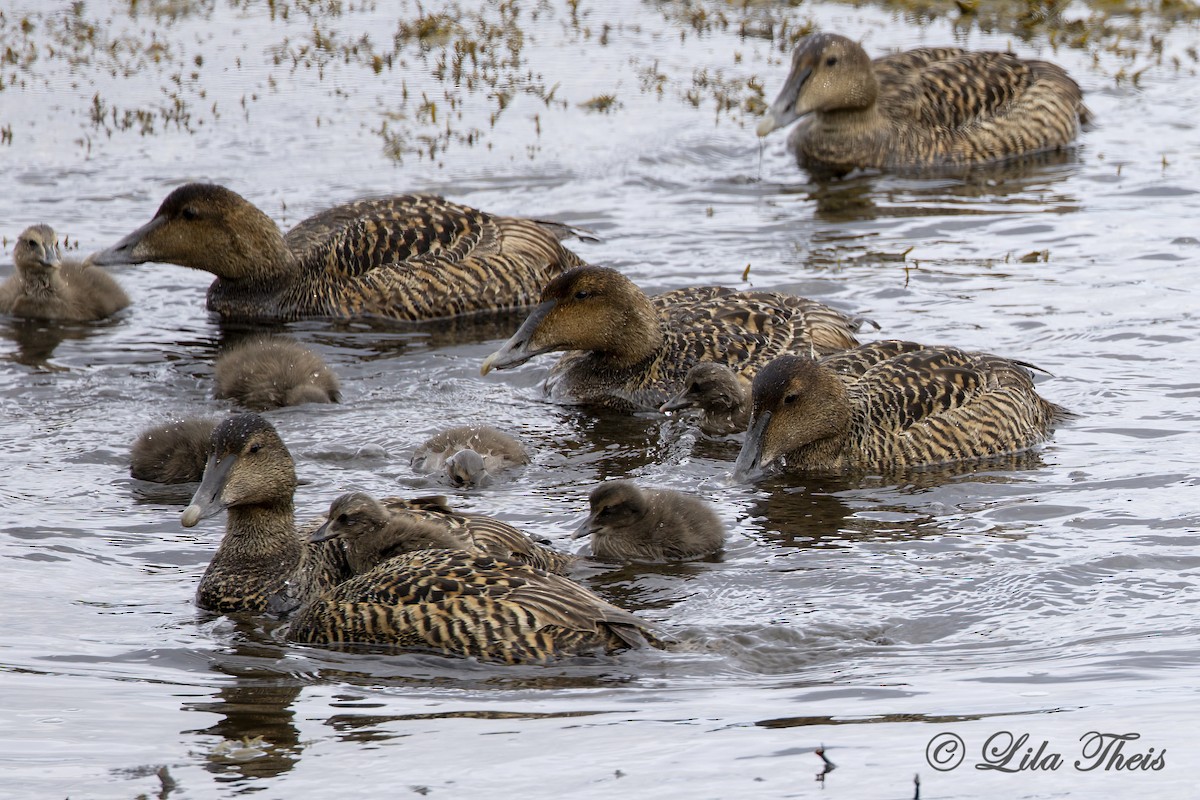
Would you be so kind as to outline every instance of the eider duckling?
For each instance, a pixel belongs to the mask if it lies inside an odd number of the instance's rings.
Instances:
[[[1017,452],[1045,440],[1056,424],[1072,414],[1039,396],[1034,388],[1029,365],[989,354],[901,341],[880,341],[818,360],[800,356],[781,356],[762,369],[754,379],[751,427],[737,460],[736,473],[745,477],[778,462],[785,470],[809,472],[882,471],[947,463]]]
[[[742,432],[748,428],[750,412],[750,381],[725,365],[711,362],[699,362],[691,367],[684,379],[684,388],[678,395],[659,406],[662,413],[696,408],[699,412],[698,423],[702,432],[716,436]]]
[[[500,472],[512,466],[528,464],[530,459],[526,449],[517,439],[495,428],[484,425],[471,425],[451,428],[440,432],[421,445],[413,455],[412,466],[419,472],[427,474],[444,473],[452,485],[459,487],[485,486]]]
[[[856,168],[907,169],[978,164],[1068,147],[1090,116],[1077,83],[1060,67],[1044,61],[1022,59],[1010,53],[966,51],[958,48],[920,48],[871,60],[860,45],[839,34],[813,34],[801,40],[793,56],[791,70],[780,93],[756,129],[760,137],[803,118],[788,140],[802,166],[818,174],[842,175]]]
[[[605,601],[581,585],[514,560],[473,555],[460,550],[426,549],[401,554],[309,601],[293,618],[287,636],[293,641],[324,645],[375,644],[509,664],[545,662],[564,657],[613,653],[633,647],[664,646],[646,621]]]
[[[311,536],[313,541],[337,538],[354,544],[345,548],[352,570],[357,574],[390,557],[413,550],[433,548],[459,549],[477,556],[493,556],[523,563],[551,573],[565,574],[577,559],[571,554],[558,551],[534,540],[522,531],[499,520],[487,516],[460,514],[450,508],[443,497],[418,498],[409,502],[396,497],[379,501],[363,492],[341,495],[331,505],[327,521]]]
[[[611,480],[600,484],[589,495],[590,515],[576,532],[574,538],[590,535],[592,554],[602,559],[657,562],[686,560],[710,556],[723,548],[726,530],[715,512],[699,498],[668,489],[644,489],[627,480]]]
[[[260,336],[239,343],[222,352],[214,364],[215,392],[216,399],[231,399],[250,410],[259,411],[308,403],[335,403],[340,401],[340,386],[337,378],[319,355],[293,340],[276,336]]]
[[[525,219],[497,216],[429,195],[404,195],[362,200],[331,208],[299,223],[284,236],[268,216],[235,192],[218,185],[190,183],[171,191],[151,221],[91,258],[96,265],[154,262],[170,263],[210,272],[217,276],[207,293],[207,307],[225,318],[292,320],[306,318],[357,319],[371,317],[415,321],[523,307],[534,302],[542,285],[564,270],[583,262],[559,243],[559,236],[572,232],[564,226]]]
[[[309,544],[308,535],[297,530],[294,520],[293,494],[297,483],[293,459],[275,429],[258,414],[239,414],[224,419],[213,431],[210,453],[201,483],[180,519],[186,528],[227,509],[226,532],[197,589],[196,602],[201,608],[218,613],[265,612],[281,615],[291,612],[302,603],[351,576],[338,542]]]
[[[217,424],[214,420],[201,417],[192,417],[146,429],[136,439],[131,449],[130,475],[135,479],[166,484],[196,482],[201,480],[210,452],[212,433]]]
[[[48,225],[34,225],[21,232],[12,251],[16,273],[0,286],[0,312],[24,318],[70,321],[90,321],[105,318],[128,306],[131,301],[118,283],[103,270],[88,264],[62,260],[55,231]]]
[[[738,373],[750,376],[773,356],[790,351],[830,353],[857,345],[854,334],[864,321],[805,298],[764,291],[741,292],[721,287],[692,287],[648,298],[631,280],[609,268],[586,266],[571,270],[550,282],[542,292],[541,300],[510,340],[484,361],[480,372],[514,367],[544,352],[573,351],[562,356],[546,381],[552,395],[558,399],[625,410],[655,410],[683,389],[685,376],[694,363],[707,360],[728,365]]]

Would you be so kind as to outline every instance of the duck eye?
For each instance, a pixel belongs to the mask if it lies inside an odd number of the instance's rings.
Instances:
[[[590,296],[590,292],[586,290],[580,290],[575,293],[574,297],[578,300],[582,300],[586,299]]]
[[[799,398],[799,394],[789,394],[785,396],[783,401],[785,405],[791,405],[795,403]]]
[[[836,65],[839,59],[835,56],[829,56],[826,60],[826,65],[831,67]]]
[[[261,449],[262,445],[257,443],[251,445],[248,451],[249,453],[254,454],[258,453]]]
[[[194,207],[186,206],[181,211],[181,217],[186,220],[190,221],[199,220],[200,214]]]

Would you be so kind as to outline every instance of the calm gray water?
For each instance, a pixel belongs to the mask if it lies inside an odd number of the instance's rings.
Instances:
[[[696,491],[716,504],[732,535],[721,561],[589,571],[582,579],[608,597],[662,623],[685,644],[679,653],[644,652],[546,667],[505,668],[423,655],[341,654],[282,644],[276,632],[197,614],[191,596],[223,530],[219,518],[187,531],[177,521],[191,491],[159,489],[127,478],[127,448],[139,428],[177,416],[228,410],[209,396],[214,352],[243,331],[225,329],[202,308],[208,275],[156,264],[116,270],[135,305],[106,324],[58,326],[0,320],[0,568],[5,592],[0,650],[0,797],[330,797],[349,788],[431,796],[780,797],[912,798],[955,798],[1194,797],[1200,576],[1198,296],[1200,145],[1195,21],[1111,18],[1126,34],[1053,49],[1043,28],[1026,38],[866,7],[705,2],[520,3],[512,10],[447,6],[461,27],[434,20],[416,40],[416,3],[103,2],[49,5],[17,0],[0,12],[0,143],[2,274],[9,274],[12,236],[43,221],[89,252],[143,223],[175,184],[202,179],[230,185],[287,226],[337,201],[401,191],[432,191],[496,212],[555,218],[595,230],[603,241],[574,245],[586,259],[620,268],[649,290],[722,282],[796,292],[875,318],[886,336],[947,343],[1019,357],[1047,369],[1039,390],[1081,415],[1036,454],[979,473],[918,475],[911,481],[730,483],[737,441],[707,441],[676,420],[601,416],[542,402],[537,388],[550,359],[481,379],[478,364],[515,325],[399,330],[360,325],[294,324],[287,331],[322,352],[343,378],[345,403],[270,414],[299,463],[298,514],[316,515],[340,492],[429,493],[407,465],[411,448],[445,424],[487,421],[523,435],[539,454],[514,481],[453,499],[459,506],[505,518],[566,545],[596,481],[616,476]],[[1042,164],[951,178],[862,177],[824,185],[808,183],[775,135],[761,149],[741,103],[754,76],[771,100],[785,74],[786,47],[759,34],[813,23],[863,40],[870,52],[948,42],[1054,59],[1079,79],[1099,123],[1070,156]],[[1121,753],[1166,753],[1162,769],[1084,770],[1088,733],[1139,734]],[[1042,769],[1010,773],[976,769],[987,740],[1033,758]],[[951,735],[962,737],[966,760],[942,772],[927,763],[927,745]],[[482,45],[457,66],[452,43],[469,37]],[[820,746],[838,767],[818,783]],[[582,105],[608,94],[615,101],[606,113]],[[1077,2],[1067,20],[1094,13]]]

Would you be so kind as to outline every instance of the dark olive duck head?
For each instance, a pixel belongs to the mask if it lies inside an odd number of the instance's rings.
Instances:
[[[735,474],[744,477],[751,476],[790,453],[809,448],[836,451],[843,446],[851,424],[851,405],[845,385],[833,371],[804,356],[782,356],[773,360],[758,373],[752,384],[753,407],[750,428],[736,463]]]
[[[873,107],[878,95],[878,84],[873,71],[871,60],[861,46],[846,37],[834,34],[813,34],[800,41],[793,55],[791,69],[782,89],[756,129],[759,136],[765,136],[774,130],[788,125],[806,115],[814,112],[861,111]]]
[[[238,194],[219,185],[192,183],[177,188],[164,200],[151,220],[110,247],[91,256],[91,263],[98,265],[137,264],[147,262],[169,263],[207,271],[229,281],[265,279],[290,267],[291,255],[277,226],[268,216]]]
[[[41,273],[47,273],[61,266],[61,256],[56,234],[49,225],[39,224],[27,228],[19,234],[13,250],[13,261],[18,273],[24,276]]]
[[[601,484],[589,494],[590,513],[588,518],[574,533],[573,538],[580,538],[608,530],[628,528],[635,525],[644,519],[650,508],[649,501],[644,492],[630,480],[611,480]]]
[[[659,410],[665,412],[690,408],[729,413],[749,404],[746,381],[726,365],[712,362],[698,362],[691,367],[685,377],[683,390],[674,398],[664,403]]]
[[[487,374],[490,370],[514,367],[542,353],[572,350],[588,351],[602,355],[616,366],[636,363],[652,355],[662,342],[661,322],[651,301],[633,282],[613,269],[583,265],[554,278],[543,290],[540,301],[517,331],[503,346],[484,361],[480,372]]]
[[[211,450],[200,485],[182,516],[182,525],[189,527],[226,509],[257,506],[272,507],[290,507],[297,482],[292,457],[276,431],[264,418],[256,414],[241,414],[226,418],[212,431]]]

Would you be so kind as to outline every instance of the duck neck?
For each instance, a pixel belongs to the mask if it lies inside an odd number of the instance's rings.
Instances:
[[[663,320],[649,299],[639,293],[638,297],[632,300],[620,317],[620,322],[608,331],[609,346],[597,351],[606,365],[611,368],[622,369],[634,367],[655,358],[660,352],[666,339]]]
[[[267,571],[268,576],[282,578],[299,568],[305,554],[305,547],[295,528],[293,504],[289,501],[285,503],[233,507],[228,510],[226,533],[211,564],[247,572]]]
[[[814,115],[823,133],[845,137],[851,137],[864,135],[876,130],[883,125],[883,118],[876,103],[872,102],[864,108],[842,109],[818,112]]]
[[[22,294],[31,298],[45,300],[62,295],[66,288],[66,283],[62,276],[60,269],[56,268],[21,269],[19,275]]]

